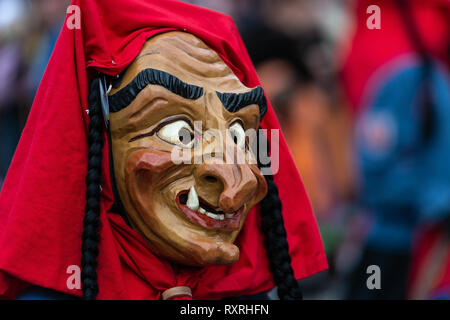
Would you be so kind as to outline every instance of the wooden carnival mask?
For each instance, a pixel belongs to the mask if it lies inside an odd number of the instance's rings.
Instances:
[[[256,163],[249,161],[254,158],[248,146],[251,142],[245,131],[258,129],[264,97],[261,88],[250,89],[243,85],[218,55],[195,36],[181,32],[168,32],[149,39],[138,56],[125,72],[118,88],[113,89],[110,95],[111,111],[110,124],[115,180],[119,195],[131,225],[146,239],[157,254],[170,260],[184,265],[201,266],[212,264],[231,264],[239,259],[239,249],[233,244],[243,225],[247,214],[267,193],[267,184]],[[181,163],[173,160],[177,152],[183,152],[185,161]],[[216,133],[207,138],[203,135],[210,130]]]

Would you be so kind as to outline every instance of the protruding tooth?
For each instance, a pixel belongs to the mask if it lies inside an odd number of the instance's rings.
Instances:
[[[206,210],[200,207],[198,211],[202,214],[206,214]]]
[[[225,213],[225,218],[229,219],[234,217],[234,214]]]
[[[186,204],[188,208],[194,211],[197,211],[199,207],[199,200],[196,192],[194,187],[191,187],[190,191],[189,192],[187,202]]]
[[[210,212],[206,212],[206,215],[211,218],[218,220],[220,220],[220,215],[216,215],[216,214]]]

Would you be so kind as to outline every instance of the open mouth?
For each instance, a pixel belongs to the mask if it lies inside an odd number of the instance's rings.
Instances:
[[[182,191],[176,196],[176,202],[180,210],[186,215],[188,219],[195,223],[207,228],[220,229],[239,229],[240,221],[244,207],[243,205],[239,210],[232,213],[225,213],[219,208],[214,207],[202,198],[198,197],[194,187],[191,187],[191,189]]]

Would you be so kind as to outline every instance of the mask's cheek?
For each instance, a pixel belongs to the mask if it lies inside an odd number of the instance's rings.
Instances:
[[[161,190],[166,182],[164,179],[166,172],[175,166],[171,160],[170,153],[161,152],[161,151],[145,149],[136,151],[130,154],[125,167],[125,185],[129,201],[125,205],[133,208],[125,208],[128,214],[138,214],[143,216],[153,213],[154,202],[159,202],[161,197]]]
[[[180,239],[179,231],[183,229],[183,221],[179,219],[173,209],[173,200],[171,195],[167,195],[161,190],[166,190],[165,186],[178,178],[176,173],[179,172],[180,167],[175,165],[171,160],[170,153],[149,149],[143,149],[131,153],[127,160],[125,168],[126,201],[124,201],[124,205],[134,229],[143,235],[151,244],[157,253],[170,259],[179,258],[183,255],[180,252]]]

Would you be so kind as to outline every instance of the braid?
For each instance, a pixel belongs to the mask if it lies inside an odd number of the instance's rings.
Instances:
[[[266,196],[260,203],[261,226],[265,237],[265,245],[270,267],[275,283],[278,288],[278,297],[282,300],[300,300],[303,298],[299,285],[294,276],[294,272],[291,265],[291,258],[289,252],[289,246],[287,240],[287,234],[284,226],[284,222],[282,214],[282,204],[279,195],[278,188],[273,178],[273,175],[265,175],[266,180],[268,187],[268,192]],[[258,137],[258,149],[260,148],[262,139],[266,139],[261,133]],[[259,157],[258,158],[258,164],[261,169],[262,166]]]
[[[287,236],[281,211],[282,207],[281,201],[278,194],[278,189],[273,179],[273,176],[266,176],[266,180],[268,185],[268,194],[261,202],[261,220],[262,230],[265,235],[265,246],[270,264],[270,268],[274,278],[275,283],[278,288],[278,295],[281,300],[302,300],[302,294],[298,283],[294,277],[294,273],[291,264],[291,258],[289,252],[289,248],[287,240]]]
[[[89,149],[88,154],[88,170],[86,178],[86,184],[87,188],[86,195],[86,201],[84,222],[84,229],[82,235],[82,253],[81,264],[82,270],[81,274],[83,298],[87,300],[95,300],[98,294],[97,273],[97,259],[99,251],[98,247],[99,239],[100,217],[101,175],[102,151],[104,142],[102,130],[103,130],[103,119],[101,106],[99,96],[99,80],[95,79],[90,83],[89,104],[89,118],[90,116],[88,145]]]

